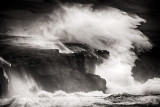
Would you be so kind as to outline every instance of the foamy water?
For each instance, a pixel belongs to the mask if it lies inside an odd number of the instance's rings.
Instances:
[[[95,92],[86,93],[80,92],[68,94],[62,91],[58,91],[54,93],[44,92],[46,91],[41,91],[39,92],[38,92],[33,96],[29,98],[30,97],[17,97],[15,101],[11,104],[11,107],[47,107],[82,107],[87,106],[98,107],[102,107],[106,105],[112,105],[116,104],[117,105],[125,105],[142,104],[150,104],[150,103],[154,104],[158,104],[160,101],[160,96],[146,96],[134,98],[130,97],[131,101],[123,100],[122,102],[116,103],[115,103],[110,100],[105,99],[109,96],[111,95],[107,94],[103,94],[102,92],[95,91]]]
[[[109,94],[104,94],[100,92],[82,93],[84,92],[67,94],[67,93],[60,91],[53,93],[38,90],[35,94],[30,94],[30,89],[27,88],[32,84],[37,85],[33,81],[28,82],[29,84],[25,86],[19,77],[11,78],[12,84],[11,84],[12,88],[10,89],[11,96],[19,95],[12,105],[12,107],[20,106],[42,107],[59,106],[63,106],[67,107],[88,106],[92,105],[97,106],[96,103],[101,104],[112,104],[112,102],[104,99],[106,97],[110,94],[120,93],[124,93],[124,92],[137,95],[160,94],[160,79],[158,78],[148,80],[146,83],[142,84],[134,79],[132,75],[132,69],[137,58],[136,54],[133,50],[140,52],[151,49],[152,45],[147,37],[142,32],[137,29],[137,26],[146,21],[134,14],[129,14],[123,11],[113,8],[109,7],[104,9],[94,10],[89,6],[78,5],[66,6],[62,5],[59,9],[55,10],[50,14],[47,15],[50,20],[44,21],[38,19],[34,23],[29,26],[14,26],[13,32],[9,32],[13,35],[19,36],[28,37],[28,39],[19,39],[12,42],[15,45],[20,45],[24,43],[30,46],[38,48],[53,49],[58,49],[62,52],[70,53],[71,51],[60,42],[62,41],[73,42],[77,41],[85,43],[92,47],[96,49],[107,50],[111,53],[109,59],[105,60],[104,59],[104,63],[96,67],[95,74],[100,76],[107,81],[106,87],[108,88],[105,92]],[[159,102],[159,96],[152,96],[148,97],[144,96],[144,97],[131,103],[137,103],[141,102],[145,103],[152,102]],[[59,43],[59,46],[54,43],[55,41]],[[20,89],[16,89],[19,85]],[[22,94],[26,91],[26,95]],[[64,47],[63,49],[59,47]],[[12,85],[13,84],[18,84],[16,85]]]

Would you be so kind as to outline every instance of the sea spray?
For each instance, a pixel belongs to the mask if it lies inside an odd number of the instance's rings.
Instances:
[[[104,50],[108,50],[110,54],[109,59],[105,60],[104,58],[104,63],[98,66],[97,66],[95,74],[100,76],[105,79],[106,79],[108,88],[107,93],[121,93],[125,92],[133,94],[144,94],[143,90],[135,90],[140,89],[145,85],[134,80],[132,73],[132,67],[136,65],[133,63],[137,60],[137,56],[135,52],[142,52],[148,50],[152,48],[152,46],[148,38],[141,31],[137,29],[137,26],[146,21],[134,14],[129,14],[123,11],[119,10],[115,8],[109,7],[102,9],[94,9],[90,6],[78,5],[61,5],[60,9],[53,10],[52,14],[47,14],[48,20],[43,20],[37,19],[33,24],[24,26],[14,26],[15,31],[9,32],[13,35],[19,35],[27,38],[22,40],[20,39],[13,41],[13,44],[16,45],[22,44],[32,46],[37,48],[42,47],[48,49],[49,46],[52,49],[60,49],[61,52],[71,52],[70,50],[68,51],[66,47],[61,42],[83,42],[96,49]],[[156,79],[157,86],[159,86],[159,79]],[[35,38],[34,42],[30,42],[31,38]],[[55,41],[61,44],[59,45],[53,44]],[[158,91],[160,87],[156,87]],[[41,42],[35,42],[39,40]],[[151,80],[155,82],[155,79]],[[64,47],[66,48],[61,48],[59,47]],[[154,85],[150,85],[151,87]]]
[[[38,86],[38,85],[32,77],[30,76],[25,72],[23,72],[20,76],[18,73],[11,71],[9,73],[9,80],[10,78],[9,86],[9,90],[8,97],[14,97],[18,96],[23,97],[33,97],[37,91],[38,92],[40,90],[40,86]]]
[[[104,94],[101,92],[94,91],[94,92],[87,93],[81,92],[77,92],[69,94],[62,91],[58,91],[54,93],[51,93],[43,91],[39,91],[39,92],[34,95],[34,96],[30,98],[26,97],[20,97],[15,100],[11,105],[11,107],[50,107],[78,107],[91,106],[95,107],[114,106],[119,106],[117,105],[124,106],[132,106],[137,104],[137,106],[139,105],[144,106],[148,106],[149,104],[153,106],[159,105],[158,104],[160,100],[160,96],[134,96],[126,94],[122,95],[116,95]],[[117,97],[119,98],[116,98]]]

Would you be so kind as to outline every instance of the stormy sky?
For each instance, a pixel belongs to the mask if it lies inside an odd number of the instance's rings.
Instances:
[[[6,36],[8,33],[14,29],[14,25],[23,24],[19,22],[24,22],[23,25],[34,23],[34,21],[38,19],[36,18],[42,17],[41,20],[46,20],[49,18],[48,17],[44,15],[53,12],[51,11],[55,9],[61,4],[73,3],[88,4],[92,4],[93,9],[97,9],[104,8],[107,6],[111,6],[127,12],[130,13],[134,13],[143,18],[148,22],[142,24],[139,28],[150,40],[153,45],[153,49],[147,52],[147,51],[138,55],[140,59],[136,61],[136,67],[134,67],[133,71],[132,71],[135,78],[137,80],[144,82],[149,78],[158,77],[160,77],[160,55],[159,57],[160,51],[160,36],[159,38],[160,30],[159,32],[160,26],[160,10],[158,9],[159,5],[157,0],[58,0],[7,0],[1,0],[0,3],[0,44],[7,43],[10,38],[11,35]]]

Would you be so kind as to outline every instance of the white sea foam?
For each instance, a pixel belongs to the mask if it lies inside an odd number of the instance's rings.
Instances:
[[[69,94],[62,91],[58,91],[52,94],[52,93],[47,92],[43,91],[39,91],[31,97],[17,97],[15,101],[11,104],[11,107],[47,107],[78,107],[91,106],[95,107],[107,105],[111,105],[115,104],[115,103],[108,99],[109,100],[104,99],[110,95],[108,94],[104,94],[101,92],[93,92],[87,93],[81,92],[73,93]],[[132,105],[135,104],[150,104],[148,103],[156,104],[160,101],[160,97],[158,96],[144,96],[142,97],[137,97],[136,99],[131,97],[129,98],[132,99],[132,102],[128,102],[122,99],[122,101],[116,104]]]

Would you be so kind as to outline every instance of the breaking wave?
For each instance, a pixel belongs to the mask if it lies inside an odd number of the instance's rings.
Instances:
[[[80,107],[89,106],[93,106],[97,107],[98,106],[112,105],[116,104],[112,101],[115,97],[116,99],[116,96],[112,98],[112,97],[110,98],[111,95],[107,94],[103,94],[102,92],[96,92],[98,91],[87,93],[81,92],[73,93],[69,94],[62,91],[58,91],[54,93],[44,92],[46,91],[40,91],[30,98],[28,97],[17,97],[13,103],[12,102],[11,107],[48,107]],[[146,96],[140,97],[130,96],[128,97],[122,97],[122,101],[120,102],[117,101],[117,105],[125,105],[142,104],[150,104],[150,103],[154,104],[158,104],[160,100],[160,97],[158,96]],[[121,97],[122,96],[118,95],[119,98],[121,98]],[[128,100],[129,99],[131,100]]]
[[[62,52],[70,53],[71,51],[66,47],[62,43],[62,41],[73,42],[77,42],[77,41],[85,43],[92,47],[96,49],[107,50],[111,53],[109,59],[105,60],[103,64],[97,66],[95,74],[100,76],[107,81],[107,93],[122,93],[126,92],[132,94],[138,94],[142,95],[151,94],[160,94],[160,79],[158,78],[152,79],[143,84],[137,81],[135,81],[132,75],[132,67],[136,65],[133,63],[137,60],[137,56],[135,52],[142,52],[151,49],[152,45],[147,37],[142,32],[137,29],[137,26],[146,21],[134,14],[129,14],[123,11],[110,7],[103,9],[93,10],[91,6],[77,5],[69,6],[65,5],[61,5],[59,9],[55,10],[50,14],[43,16],[46,17],[47,15],[47,20],[41,20],[44,18],[37,19],[33,24],[24,26],[14,26],[14,30],[9,34],[16,35],[29,38],[22,38],[11,42],[15,45],[22,45],[24,42],[25,46],[31,46],[41,48],[45,48],[58,49]],[[100,92],[86,93],[76,93],[68,94],[64,92],[48,93],[49,92],[40,91],[31,98],[20,98],[16,100],[16,104],[24,105],[24,104],[37,106],[45,106],[54,105],[67,106],[71,105],[76,106],[85,104],[85,106],[93,104],[97,102],[101,102],[106,103],[102,98],[107,95]],[[95,95],[101,95],[96,97]],[[107,103],[111,103],[108,100]],[[22,84],[18,82],[17,84]]]

